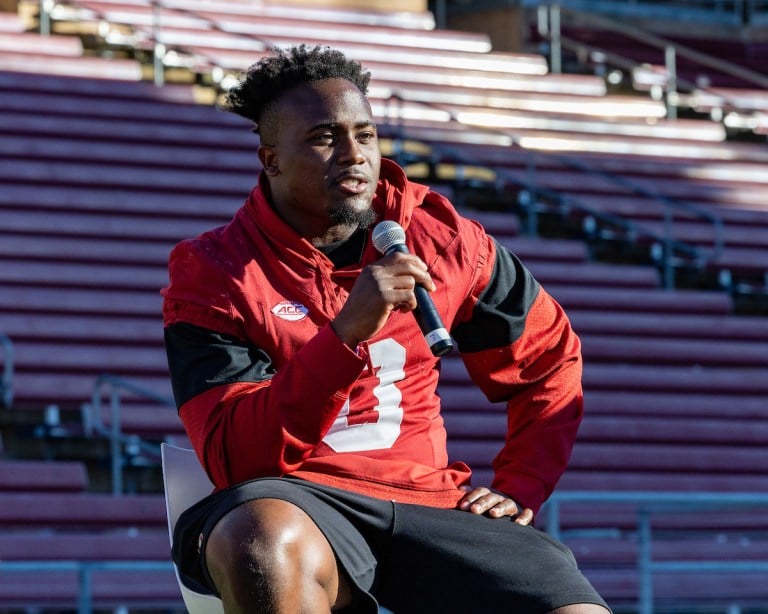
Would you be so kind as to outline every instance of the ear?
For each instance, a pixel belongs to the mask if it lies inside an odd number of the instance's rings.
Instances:
[[[275,176],[279,174],[278,156],[272,147],[265,145],[261,145],[258,149],[257,154],[262,165],[265,171],[268,176]]]

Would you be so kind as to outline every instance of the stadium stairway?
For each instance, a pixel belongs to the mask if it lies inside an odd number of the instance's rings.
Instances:
[[[196,88],[180,84],[157,88],[131,77],[109,80],[110,71],[81,77],[23,72],[15,59],[7,65],[0,53],[0,212],[0,329],[15,342],[15,402],[11,413],[38,415],[55,404],[71,421],[32,431],[43,437],[82,440],[88,425],[77,421],[83,406],[92,406],[97,379],[106,372],[136,383],[159,397],[171,397],[162,342],[159,289],[166,283],[166,255],[178,240],[229,220],[257,176],[256,142],[246,123],[213,107],[195,105]],[[527,235],[525,221],[510,213],[463,208],[526,262],[545,287],[563,304],[583,342],[585,361],[585,419],[568,469],[557,490],[617,492],[764,492],[768,486],[765,368],[768,364],[768,319],[736,314],[729,293],[706,289],[666,290],[653,266],[595,262],[591,248],[581,240]],[[577,90],[588,107],[608,95],[594,78],[494,75],[493,80],[510,105],[552,105],[550,123],[529,124],[523,136],[592,144],[603,150],[584,154],[595,167],[626,174],[672,196],[691,198],[724,218],[728,267],[763,265],[766,218],[762,178],[753,174],[766,160],[756,147],[727,142],[717,125],[679,122],[641,132],[637,116],[586,122],[586,112],[566,127],[556,124],[558,103],[576,104],[577,97],[556,88]],[[83,462],[58,460],[28,467],[15,486],[2,486],[0,550],[21,562],[45,554],[41,532],[55,534],[47,558],[54,561],[77,556],[91,561],[126,557],[113,549],[131,538],[130,560],[167,561],[162,502],[156,492],[111,496],[102,482],[83,478]],[[582,565],[609,600],[630,610],[638,595],[636,506],[613,504],[596,510],[566,505],[559,521]],[[421,146],[419,157],[442,155],[446,167],[453,160],[453,176],[424,175],[437,189],[456,196],[467,184],[456,178],[470,167],[493,168],[492,183],[502,175],[519,188],[528,181],[528,156],[482,131],[459,131],[414,112],[424,105],[412,104],[410,119],[394,124],[382,143],[389,155],[400,155],[402,129]],[[682,548],[696,558],[765,560],[768,518],[763,510],[748,514],[734,511],[716,515],[685,512],[658,520],[663,540],[653,546],[662,560],[673,560]],[[471,385],[459,359],[444,358],[441,388],[452,458],[474,464],[477,483],[489,483],[493,456],[503,442],[504,409],[485,400]],[[574,171],[554,157],[543,158],[535,177],[545,187],[588,199],[592,206],[652,225],[664,222],[657,201]],[[122,400],[121,430],[149,441],[185,438],[173,407],[128,393]],[[401,87],[434,98],[468,95],[467,106],[496,104],[478,87],[418,83],[425,72],[395,65],[379,84],[374,104],[383,121],[389,112],[389,90]],[[665,575],[657,579],[657,595],[674,603],[697,592],[707,602],[707,574]],[[760,583],[747,574],[717,586],[712,603],[768,600]],[[146,578],[137,571],[137,587],[146,581],[144,596],[158,604],[172,604],[172,588],[164,577]],[[68,492],[26,492],[19,484],[52,481],[50,471],[73,472]],[[709,246],[711,231],[692,216],[678,223],[686,240]],[[62,599],[41,606],[58,607],[74,595],[76,574],[69,570],[50,582]],[[0,596],[24,602],[17,592],[29,582],[14,583],[1,575]],[[94,589],[107,606],[116,588],[104,571],[103,588]],[[21,440],[6,437],[6,458],[22,454]],[[108,401],[99,419],[109,426]],[[73,68],[79,59],[70,51],[67,62]]]
[[[0,609],[4,612],[22,611],[30,606],[47,611],[83,607],[82,591],[87,581],[90,608],[165,608],[167,612],[183,611],[175,577],[169,562],[168,537],[163,496],[158,494],[114,496],[89,492],[89,482],[85,464],[76,461],[18,460],[1,459],[0,465]]]

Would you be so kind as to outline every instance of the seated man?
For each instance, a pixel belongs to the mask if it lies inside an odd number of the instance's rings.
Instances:
[[[260,138],[258,154],[263,169],[256,187],[229,224],[177,245],[170,258],[170,284],[164,291],[165,338],[174,392],[182,420],[198,456],[217,489],[182,515],[175,531],[173,557],[187,583],[220,596],[226,612],[322,613],[327,611],[375,613],[378,602],[397,613],[605,613],[608,607],[580,572],[569,549],[531,526],[534,514],[553,489],[567,463],[582,414],[580,343],[562,310],[514,256],[494,241],[478,224],[460,216],[444,197],[408,180],[400,167],[381,157],[367,91],[370,75],[335,49],[298,47],[259,60],[229,94],[231,110],[254,121]],[[449,464],[437,386],[440,366],[415,318],[426,306],[415,288],[425,288],[475,382],[492,401],[506,401],[509,426],[505,445],[494,460],[495,478],[491,486],[471,485],[471,471],[462,461]],[[372,241],[372,226],[386,219],[404,229],[408,250],[378,252]]]

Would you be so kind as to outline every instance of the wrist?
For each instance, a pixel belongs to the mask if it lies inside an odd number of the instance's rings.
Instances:
[[[346,333],[340,328],[335,320],[330,322],[330,326],[338,338],[347,346],[354,351],[357,349],[361,341],[361,340],[353,336]]]

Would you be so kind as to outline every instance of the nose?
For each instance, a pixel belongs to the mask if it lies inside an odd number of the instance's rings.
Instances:
[[[362,147],[353,134],[348,134],[338,139],[338,159],[340,163],[352,164],[361,164],[367,160]]]

